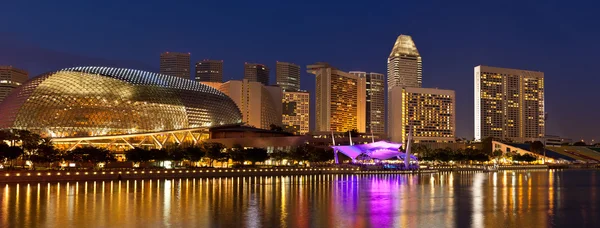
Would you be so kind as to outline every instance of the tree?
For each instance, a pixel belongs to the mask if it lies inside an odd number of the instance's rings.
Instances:
[[[587,146],[587,144],[586,143],[582,141],[578,141],[578,142],[573,143],[573,146]]]
[[[150,150],[150,154],[151,160],[160,161],[164,161],[169,159],[169,156],[167,150],[164,148],[160,149],[152,149]]]
[[[311,146],[307,144],[301,144],[293,150],[292,151],[289,155],[289,158],[295,161],[300,162],[308,160],[309,151]]]
[[[219,143],[215,143],[203,142],[201,146],[202,150],[205,152],[205,156],[210,159],[208,160],[212,167],[213,165],[214,160],[221,160],[225,157],[228,157],[223,153],[222,152],[225,147],[223,144]]]
[[[412,152],[416,154],[419,158],[430,157],[432,152],[432,150],[427,146],[423,144],[415,144],[414,148],[412,148]]]
[[[494,157],[496,159],[502,156],[503,153],[502,150],[498,149],[494,150],[492,153],[492,157]]]
[[[11,168],[13,165],[13,161],[22,155],[23,155],[24,152],[22,148],[15,146],[9,146],[4,153],[4,157],[7,159],[11,161]]]
[[[54,148],[52,145],[42,144],[43,145],[39,145],[37,149],[35,154],[30,156],[30,158],[35,168],[35,164],[40,163],[51,163],[59,160],[60,158],[60,151]]]
[[[246,152],[241,145],[237,144],[236,143],[229,151],[229,157],[233,160],[231,161],[236,162],[242,164],[246,159]]]
[[[152,159],[152,156],[151,151],[143,148],[136,147],[133,149],[131,149],[125,152],[125,154],[127,161],[132,161],[130,162],[137,163],[146,162]]]
[[[308,151],[308,161],[311,162],[326,162],[334,159],[334,157],[333,150],[329,149],[325,149],[313,147]]]
[[[169,160],[170,160],[177,163],[178,162],[182,161],[186,156],[185,151],[178,145],[172,145],[172,146],[166,148],[168,154]]]
[[[272,159],[279,162],[282,162],[282,160],[290,158],[290,153],[280,150],[276,150],[270,155],[271,159]]]
[[[116,160],[111,152],[107,149],[88,146],[89,147],[82,147],[74,149],[70,154],[72,159],[76,162],[89,162],[97,165],[99,163],[107,163]]]
[[[254,148],[250,149],[246,149],[245,152],[245,158],[251,162],[254,166],[256,162],[263,162],[269,158],[269,156],[266,149],[262,148]]]
[[[184,152],[187,159],[193,162],[197,162],[200,161],[205,155],[205,153],[200,147],[192,146],[184,149]]]

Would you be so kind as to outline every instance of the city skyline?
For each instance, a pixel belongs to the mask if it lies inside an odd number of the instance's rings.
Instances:
[[[600,124],[593,115],[597,108],[589,106],[595,96],[592,92],[598,79],[588,72],[600,52],[592,39],[598,36],[598,31],[581,28],[595,24],[585,18],[591,16],[595,3],[589,3],[578,6],[565,6],[557,1],[548,1],[541,6],[531,3],[524,3],[515,8],[505,4],[485,3],[471,4],[459,3],[448,5],[412,3],[398,11],[398,3],[389,3],[386,7],[374,6],[343,5],[344,13],[359,9],[377,13],[370,16],[345,13],[341,21],[321,13],[334,6],[330,4],[321,9],[309,11],[307,6],[300,6],[279,16],[280,20],[274,20],[264,17],[249,17],[249,11],[238,11],[230,20],[220,15],[224,12],[215,10],[216,14],[177,18],[166,18],[159,23],[145,20],[141,12],[186,12],[152,2],[142,6],[126,3],[120,7],[133,13],[120,15],[122,20],[134,20],[121,26],[116,25],[110,15],[99,15],[94,22],[95,29],[80,25],[64,26],[73,17],[84,14],[86,10],[75,10],[82,4],[52,3],[40,4],[48,11],[40,11],[28,18],[16,13],[27,9],[21,2],[7,4],[8,13],[1,16],[12,22],[7,29],[10,33],[0,38],[0,64],[25,69],[33,76],[56,69],[79,65],[115,65],[157,72],[156,60],[159,53],[166,51],[192,52],[192,62],[206,58],[225,60],[224,81],[242,78],[241,64],[246,61],[264,63],[273,69],[275,60],[290,62],[303,66],[319,61],[326,61],[345,71],[386,72],[383,62],[389,51],[390,45],[399,34],[409,34],[415,40],[424,59],[423,86],[456,90],[457,105],[457,137],[474,138],[473,125],[473,67],[483,65],[532,70],[545,72],[548,121],[545,133],[589,141],[600,137],[594,130]],[[188,27],[208,17],[220,22],[210,27],[222,32],[204,35],[196,31],[185,31],[176,36],[172,24],[175,20],[179,25]],[[310,92],[314,90],[314,79],[302,70],[302,88]],[[260,24],[267,28],[279,27],[283,31],[275,34],[252,29],[248,24]],[[512,17],[507,14],[491,17],[487,11],[491,8],[496,12],[513,12],[520,16]],[[346,24],[352,24],[365,31],[359,34],[350,32]],[[113,37],[101,36],[109,30],[122,35]],[[263,9],[281,9],[287,6],[274,4]],[[588,83],[571,83],[574,77],[580,77]],[[418,12],[434,10],[434,18]],[[308,24],[318,24],[325,21],[327,26],[316,28]],[[241,39],[231,34],[245,32],[245,38]],[[72,12],[55,18],[56,12]],[[262,7],[248,5],[250,9],[261,10]],[[347,40],[339,40],[340,36],[352,37]],[[217,5],[208,5],[208,9],[217,9]],[[298,26],[280,26],[296,22]],[[412,21],[400,25],[397,21]],[[332,35],[322,35],[325,30]],[[271,73],[271,85],[275,79]],[[223,31],[219,27],[229,28]]]

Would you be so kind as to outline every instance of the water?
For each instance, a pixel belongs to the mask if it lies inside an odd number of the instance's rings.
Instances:
[[[252,177],[119,181],[97,181],[60,183],[0,184],[0,227],[247,227],[487,227],[600,227],[600,185],[600,171],[527,171],[488,173],[449,173],[414,175],[313,175],[274,177]]]

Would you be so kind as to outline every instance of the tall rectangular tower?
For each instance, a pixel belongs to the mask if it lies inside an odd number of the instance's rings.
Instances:
[[[223,82],[223,60],[210,60],[206,59],[196,63],[195,70],[196,70],[195,75],[195,80],[201,82]]]
[[[487,137],[493,137],[499,139],[508,139],[519,142],[541,140],[545,135],[544,73],[542,72],[484,66],[479,65],[474,68],[475,89],[474,90],[475,100],[474,107],[475,127],[474,132],[476,140],[481,140]]]
[[[186,79],[190,80],[190,53],[165,52],[160,54],[160,73],[162,74],[169,75]]]
[[[387,60],[387,77],[388,85],[387,89],[388,95],[387,125],[388,136],[391,136],[391,132],[392,128],[397,128],[402,127],[391,125],[393,118],[399,118],[390,112],[392,106],[400,105],[400,101],[396,101],[394,96],[391,96],[391,92],[395,87],[404,88],[418,88],[422,87],[422,59],[418,51],[414,42],[410,36],[406,35],[399,35]]]
[[[371,132],[375,134],[384,134],[385,132],[385,90],[384,83],[385,77],[383,74],[375,73],[369,73],[357,71],[351,71],[350,74],[354,74],[360,78],[366,79],[366,108],[365,106],[366,114],[366,132],[369,133]]]
[[[28,72],[11,66],[0,66],[0,104],[10,93],[10,92],[27,81],[28,79]]]
[[[282,117],[283,127],[286,131],[291,132],[297,135],[303,135],[309,132],[310,116],[310,96],[308,92],[302,91],[296,91],[292,92],[288,91],[283,91],[283,115]]]
[[[263,84],[264,85],[269,85],[269,75],[270,71],[268,67],[262,64],[249,63],[245,63],[244,69],[244,79],[245,79],[251,82],[259,82]]]
[[[274,124],[278,126],[282,126],[282,107],[281,102],[283,98],[282,91],[278,86],[265,86],[258,82],[252,82],[245,79],[243,80],[232,80],[221,84],[219,83],[207,83],[216,88],[218,86],[219,90],[229,96],[236,104],[241,111],[244,123],[259,128],[266,129],[270,129],[270,125]]]
[[[300,91],[300,66],[292,63],[282,62],[276,62],[276,80],[278,85],[285,91]]]
[[[366,118],[366,80],[360,78],[355,75],[339,70],[326,63],[319,62],[312,65],[307,66],[307,72],[316,75],[315,101],[316,99],[315,112],[316,131],[327,131],[343,132],[355,129],[360,132],[365,132]]]
[[[411,125],[413,128],[413,138],[415,142],[453,142],[455,139],[455,92],[452,90],[446,90],[430,88],[410,88],[394,87],[390,93],[389,99],[393,99],[397,102],[394,106],[388,107],[388,110],[394,118],[390,118],[390,123],[389,136],[393,142],[405,142]]]

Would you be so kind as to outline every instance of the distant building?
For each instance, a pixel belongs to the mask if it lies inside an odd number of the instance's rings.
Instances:
[[[361,78],[365,78],[366,80],[366,132],[372,132],[376,134],[384,134],[386,125],[385,118],[385,77],[383,74],[375,73],[369,73],[357,71],[351,71],[350,74],[354,74]]]
[[[160,54],[160,73],[162,74],[174,76],[190,80],[190,53],[165,52]]]
[[[475,90],[475,101],[474,108],[475,125],[474,134],[476,140],[481,140],[487,137],[492,137],[505,140],[506,139],[517,142],[534,141],[542,141],[545,136],[545,114],[544,91],[544,73],[542,72],[503,68],[484,66],[477,66],[474,68]]]
[[[245,79],[251,82],[259,82],[263,84],[264,85],[269,85],[269,77],[270,71],[268,67],[262,64],[246,63],[245,62],[244,69],[244,79]]]
[[[558,145],[569,144],[573,143],[573,140],[569,138],[564,138],[559,136],[553,135],[546,135],[545,137],[545,141],[541,141],[545,143],[545,145]]]
[[[392,106],[388,107],[388,112],[394,117],[389,119],[389,136],[393,142],[405,142],[411,125],[413,128],[413,139],[416,143],[423,142],[453,142],[455,139],[455,92],[452,90],[447,90],[427,88],[408,88],[396,87],[391,90],[389,99],[395,99],[396,103]]]
[[[316,102],[315,107],[315,117],[316,127],[315,131],[325,131],[343,132],[355,129],[359,132],[365,132],[366,128],[366,79],[357,76],[337,69],[326,63],[319,62],[315,64],[306,66],[308,73],[314,74],[316,78],[315,98]]]
[[[270,129],[271,123],[282,127],[282,104],[281,102],[283,98],[282,90],[277,86],[266,86],[258,82],[252,82],[245,79],[241,81],[237,80],[233,80],[217,85],[220,83],[207,83],[207,85],[216,88],[230,97],[235,102],[242,114],[243,122],[251,126],[264,129]]]
[[[223,82],[223,60],[203,60],[196,63],[195,68],[196,72],[195,76],[195,80],[201,82]]]
[[[309,132],[310,118],[310,96],[308,92],[302,91],[297,91],[293,92],[283,91],[283,114],[282,119],[283,127],[285,131],[291,132],[297,135],[303,135]]]
[[[300,66],[292,63],[282,62],[276,62],[276,79],[277,85],[281,87],[285,91],[300,91]]]
[[[28,80],[28,72],[11,66],[0,66],[0,103],[7,97],[9,93],[13,91],[16,88],[24,83]]]

